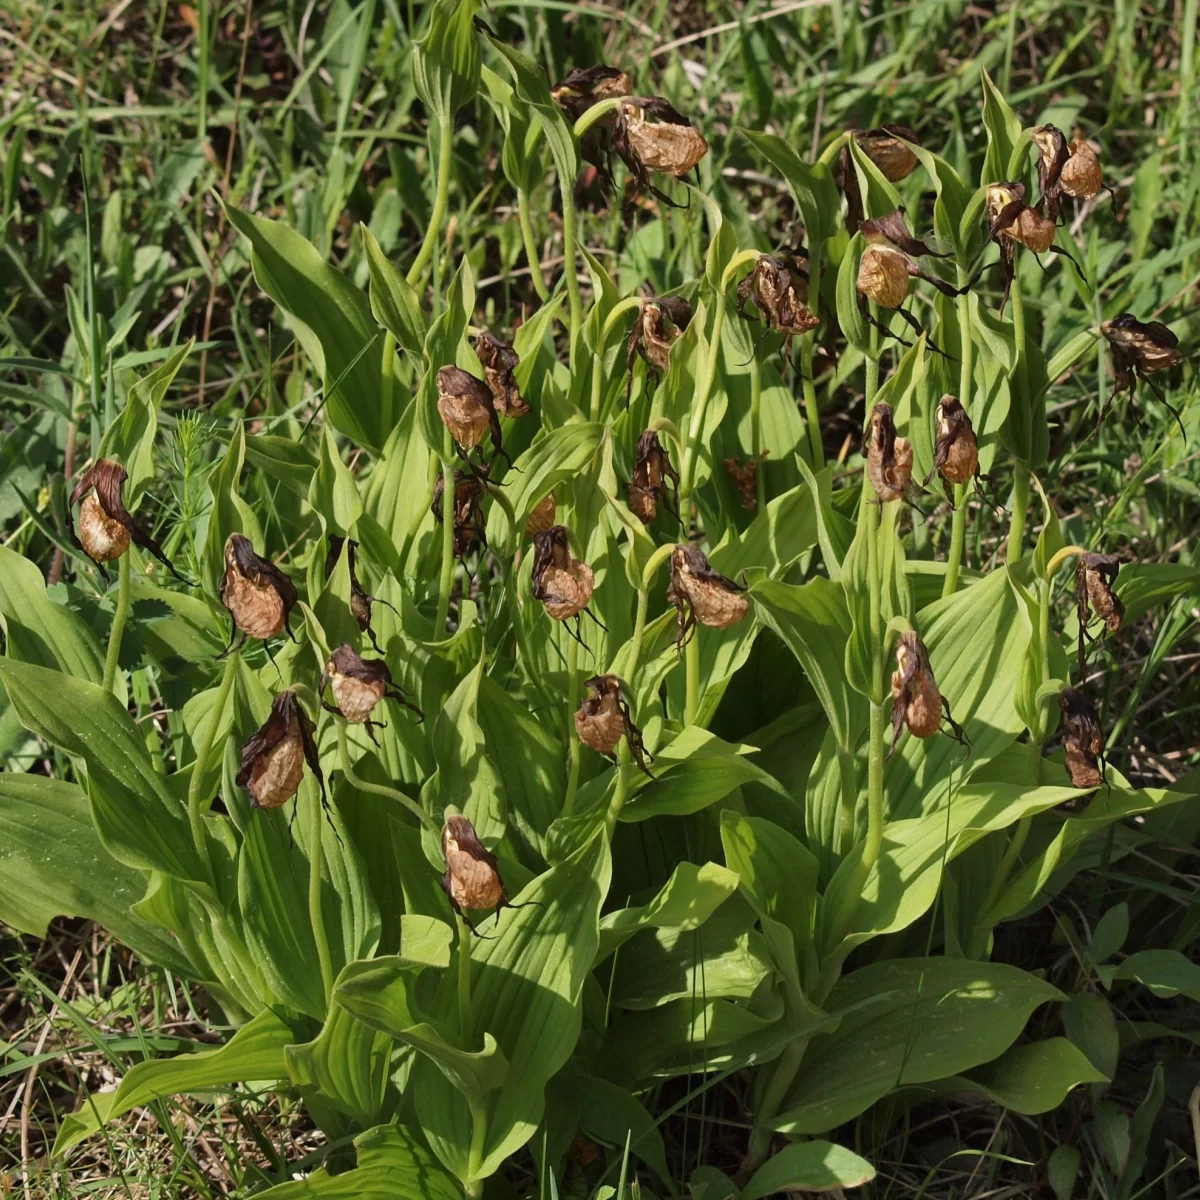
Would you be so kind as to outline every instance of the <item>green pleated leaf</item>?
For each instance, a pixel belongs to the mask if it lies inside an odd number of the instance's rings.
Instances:
[[[464,257],[449,287],[446,298],[446,308],[431,324],[424,341],[425,372],[416,396],[416,418],[419,429],[432,453],[441,456],[446,430],[437,409],[436,373],[443,367],[456,364],[460,343],[463,339],[469,318],[474,309],[474,280],[468,259]],[[477,361],[472,372],[478,376],[479,372]]]
[[[377,321],[395,337],[397,344],[410,354],[419,355],[423,352],[427,330],[427,319],[421,307],[419,296],[385,254],[366,225],[360,224],[359,229],[367,255],[370,277],[369,295],[371,311]]]
[[[320,450],[316,471],[312,478],[308,494],[308,502],[324,521],[325,528],[345,538],[349,536],[364,509],[354,479],[342,459],[332,432],[326,425],[322,431]]]
[[[983,94],[983,123],[989,140],[980,182],[985,184],[1014,178],[1009,172],[1014,150],[1021,138],[1022,128],[1020,120],[1009,106],[992,81],[986,69],[981,69],[981,79]]]
[[[293,1036],[290,1028],[272,1012],[264,1011],[237,1032],[224,1046],[163,1060],[148,1060],[128,1070],[115,1091],[94,1093],[77,1112],[65,1118],[60,1126],[52,1153],[59,1157],[81,1141],[98,1131],[102,1124],[140,1105],[181,1093],[208,1091],[245,1081],[276,1081],[286,1077],[284,1051]]]

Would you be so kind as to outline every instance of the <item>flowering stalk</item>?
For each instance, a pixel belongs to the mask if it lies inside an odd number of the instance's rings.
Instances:
[[[312,926],[325,998],[328,1006],[333,989],[334,977],[331,953],[324,918],[322,903],[323,828],[323,806],[310,783],[310,805],[308,830],[309,874],[308,904],[310,922]]]
[[[130,607],[130,553],[128,549],[119,559],[118,570],[118,596],[109,638],[103,672],[103,686],[106,691],[111,691],[114,685],[124,631],[127,623]]]
[[[446,212],[453,153],[452,131],[446,129],[438,123],[433,113],[429,116],[431,129],[436,126],[439,134],[438,163],[434,205],[432,210],[424,239],[417,256],[407,275],[407,281],[410,286],[415,286],[432,258],[440,235]]]
[[[528,264],[533,285],[540,300],[544,303],[549,299],[549,290],[546,284],[538,252],[531,218],[529,196],[525,188],[517,190],[518,200],[518,215]]]
[[[581,763],[581,747],[578,739],[573,735],[574,725],[574,713],[578,707],[581,694],[582,680],[578,665],[578,643],[572,638],[567,649],[567,667],[568,681],[566,713],[569,760],[568,780],[562,815],[569,816],[573,813],[575,799],[578,786]]]
[[[401,804],[416,816],[420,822],[436,835],[440,835],[440,829],[420,804],[395,788],[368,782],[356,774],[351,763],[345,721],[337,722],[339,756],[343,775],[350,784],[358,790],[367,792]]]
[[[951,538],[942,593],[943,599],[957,592],[965,542],[967,501],[969,484],[953,484],[954,505],[952,519]],[[973,344],[970,334],[970,320],[969,297],[965,293],[956,299],[960,333],[960,376],[958,400],[967,411],[971,410]],[[958,269],[958,281],[960,288],[965,287],[968,281],[967,271],[960,265]]]
[[[766,501],[765,474],[764,465],[762,460],[763,444],[761,417],[761,372],[757,355],[753,355],[750,362],[752,460],[758,467],[755,476],[757,506],[759,513],[763,511]]]
[[[1030,494],[1030,468],[1018,459],[1015,464],[1012,511],[1006,556],[1006,561],[1011,564],[1020,561]],[[1014,336],[1017,354],[1014,381],[1019,392],[1025,397],[1027,387],[1026,364],[1026,333],[1025,318],[1019,274],[1015,272],[1011,291],[1013,310]]]
[[[825,465],[823,445],[819,424],[819,411],[813,375],[813,354],[815,333],[808,333],[801,338],[801,369],[805,415],[814,471],[820,471]],[[816,301],[814,297],[813,303],[815,312]]]
[[[452,435],[447,427],[443,435],[442,468],[443,475],[442,556],[437,609],[434,628],[435,640],[445,636],[454,571],[454,505],[456,492],[454,478]]]

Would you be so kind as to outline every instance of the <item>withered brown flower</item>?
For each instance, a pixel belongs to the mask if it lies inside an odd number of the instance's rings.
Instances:
[[[1063,194],[1080,199],[1089,199],[1097,195],[1103,186],[1101,165],[1094,149],[1082,138],[1076,137],[1069,145],[1063,132],[1051,123],[1032,130],[1031,136],[1040,153],[1037,166],[1039,186],[1046,217],[1057,223],[1061,208]]]
[[[980,474],[977,439],[969,415],[955,396],[946,394],[939,402],[936,420],[936,431],[933,467],[924,482],[928,483],[935,473],[940,474],[947,484],[964,484],[973,479],[977,491],[984,496],[983,482],[991,478]]]
[[[1063,722],[1063,741],[1067,769],[1072,785],[1078,788],[1098,788],[1105,782],[1104,771],[1105,738],[1093,708],[1082,690],[1066,687],[1060,692],[1058,700]]]
[[[649,768],[641,731],[632,721],[629,703],[625,696],[622,682],[616,675],[595,675],[584,682],[589,694],[583,698],[574,716],[575,727],[581,742],[604,756],[612,758],[622,737],[626,738],[632,754],[639,768],[647,775],[654,778]]]
[[[756,482],[760,463],[760,459],[748,458],[742,463],[740,456],[731,456],[723,460],[724,469],[730,477],[741,498],[742,507],[749,510],[754,510],[758,507]],[[762,461],[766,460],[767,452],[763,450]]]
[[[1079,626],[1078,639],[1078,659],[1081,678],[1085,678],[1085,644],[1090,635],[1088,625],[1093,617],[1102,620],[1110,633],[1120,630],[1125,611],[1123,603],[1113,590],[1120,564],[1116,556],[1093,553],[1086,553],[1079,556],[1076,572],[1076,593]]]
[[[449,430],[460,455],[468,462],[470,453],[488,434],[495,452],[510,461],[502,446],[502,434],[491,388],[485,382],[456,366],[444,366],[437,373],[438,411],[443,422]]]
[[[905,725],[915,737],[924,738],[932,736],[940,730],[943,719],[948,723],[956,740],[967,746],[965,732],[952,716],[948,702],[938,689],[929,661],[928,652],[924,644],[914,632],[900,633],[896,649],[897,669],[892,676],[892,741],[888,756],[893,754]]]
[[[545,532],[555,525],[556,519],[556,503],[553,493],[549,493],[540,500],[533,508],[526,520],[524,528],[525,537],[532,539],[536,534]]]
[[[708,144],[689,119],[661,97],[628,97],[622,102],[613,131],[613,148],[625,164],[632,180],[634,196],[646,191],[670,206],[683,208],[650,183],[650,172],[657,171],[683,179],[708,152]]]
[[[942,258],[950,255],[936,251],[910,233],[906,224],[904,208],[899,208],[878,218],[863,221],[859,227],[866,245],[860,260],[857,281],[859,307],[865,318],[888,336],[897,336],[870,314],[867,301],[873,301],[882,308],[896,311],[919,336],[924,332],[916,317],[902,307],[908,294],[910,277],[920,278],[932,284],[945,295],[955,297],[963,294],[971,287],[957,288],[927,271],[916,262],[916,258],[926,256]],[[945,354],[927,335],[927,345],[937,353]]]
[[[1005,285],[1000,312],[1004,310],[1013,280],[1016,246],[1021,245],[1036,254],[1050,252],[1068,258],[1083,278],[1082,268],[1067,251],[1055,245],[1056,221],[1043,214],[1044,198],[1034,207],[1026,203],[1027,188],[1020,181],[1004,181],[987,185],[985,197],[989,239],[1000,246]]]
[[[306,762],[319,783],[323,807],[327,805],[324,779],[314,738],[314,726],[298,699],[295,691],[288,689],[276,696],[266,722],[241,747],[239,768],[236,778],[237,785],[249,791],[253,807],[269,809],[280,807],[297,794]]]
[[[919,163],[919,159],[906,143],[921,145],[914,131],[906,125],[894,123],[880,127],[851,133],[854,140],[880,171],[883,176],[891,182],[899,182],[908,177]],[[860,187],[849,147],[845,146],[838,157],[842,187],[847,199],[847,229],[852,236],[861,226],[863,212]]]
[[[678,544],[672,553],[670,563],[670,579],[667,591],[667,600],[677,611],[677,632],[676,643],[679,653],[694,634],[697,622],[715,628],[724,629],[743,620],[747,614],[749,605],[744,586],[721,574],[712,567],[706,555],[699,548],[686,544]]]
[[[644,300],[630,333],[626,354],[626,405],[628,405],[632,387],[635,359],[640,354],[650,371],[660,375],[667,371],[670,349],[690,323],[693,309],[687,300],[679,296],[666,296]]]
[[[549,529],[534,535],[534,560],[532,568],[532,596],[542,602],[547,613],[552,619],[563,622],[575,619],[574,637],[583,644],[579,634],[582,613],[587,613],[597,624],[601,624],[588,607],[594,588],[594,575],[591,567],[572,555],[567,527],[555,524]]]
[[[123,486],[128,476],[124,466],[112,459],[100,459],[77,480],[69,499],[69,507],[73,508],[81,500],[78,535],[72,525],[70,531],[73,543],[100,566],[116,559],[126,552],[131,542],[146,550],[184,583],[192,584],[176,570],[157,541],[135,521],[126,508],[122,496]]]
[[[329,547],[324,568],[324,573],[326,580],[332,575],[345,544],[351,592],[349,605],[351,613],[360,631],[367,634],[376,652],[383,653],[371,624],[372,606],[376,603],[380,603],[396,612],[392,604],[367,593],[358,579],[356,572],[356,554],[358,543],[352,539],[348,540],[336,535],[329,535]]]
[[[1098,417],[1097,426],[1103,421],[1113,398],[1124,391],[1134,395],[1138,379],[1144,380],[1173,415],[1186,439],[1179,412],[1167,402],[1162,392],[1149,377],[1179,364],[1183,357],[1178,348],[1178,338],[1165,324],[1156,321],[1142,322],[1127,312],[1102,323],[1100,329],[1112,349],[1115,383],[1113,394]]]
[[[441,885],[455,911],[461,915],[474,935],[481,936],[465,913],[496,909],[506,908],[543,907],[533,900],[523,905],[512,905],[499,872],[497,857],[484,846],[470,820],[461,814],[446,819],[442,832],[441,847],[446,869],[441,880]]]
[[[517,418],[530,413],[530,407],[521,395],[514,373],[521,360],[514,347],[487,331],[483,331],[474,339],[474,350],[484,370],[486,381],[492,393],[494,410],[500,416]]]
[[[629,490],[628,504],[631,511],[645,524],[651,524],[657,513],[658,500],[662,497],[664,508],[679,521],[678,502],[679,477],[671,463],[666,450],[660,442],[656,431],[649,429],[641,434],[637,443],[635,464]],[[674,487],[675,497],[673,502],[668,481]]]
[[[551,97],[567,114],[574,123],[591,107],[605,99],[629,96],[633,90],[629,76],[619,69],[603,64],[597,64],[586,68],[574,68],[558,83],[551,89]],[[601,124],[612,125],[617,117],[614,113],[601,118]]]
[[[892,406],[882,402],[876,404],[871,412],[866,453],[868,477],[881,502],[903,500],[912,481],[913,450],[910,442],[897,434]]]
[[[485,491],[485,484],[476,475],[455,471],[454,515],[453,522],[453,554],[461,560],[475,546],[486,546],[486,525],[481,504]],[[439,524],[443,523],[444,475],[439,472],[435,485],[431,511]]]
[[[238,533],[232,533],[227,540],[224,551],[226,569],[218,585],[219,598],[231,615],[233,626],[230,645],[220,658],[232,651],[237,629],[243,631],[239,647],[250,637],[266,640],[285,630],[292,637],[289,622],[290,613],[298,598],[294,584],[277,566],[256,554],[249,539]]]
[[[752,270],[739,284],[737,290],[737,311],[739,316],[750,320],[745,307],[751,300],[771,331],[782,333],[785,337],[783,351],[786,359],[789,353],[792,338],[816,328],[820,322],[807,306],[809,281],[807,273],[799,268],[800,256],[792,256],[789,261],[763,254],[758,257]]]
[[[352,723],[364,725],[371,740],[375,741],[373,726],[382,724],[369,719],[375,708],[385,697],[393,699],[413,711],[423,721],[424,713],[407,700],[392,679],[390,671],[384,660],[365,660],[349,644],[343,644],[331,653],[320,679],[319,694],[323,696],[327,685],[331,686],[336,706],[322,700],[323,707]]]

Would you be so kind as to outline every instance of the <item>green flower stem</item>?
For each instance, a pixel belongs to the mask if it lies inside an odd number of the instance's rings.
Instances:
[[[445,637],[454,572],[454,511],[455,489],[453,461],[453,446],[450,431],[446,429],[443,436],[442,466],[443,478],[442,533],[442,558],[434,633],[435,641]]]
[[[337,726],[340,764],[346,780],[357,789],[401,804],[416,816],[420,822],[436,836],[440,836],[440,828],[420,804],[395,788],[368,782],[357,775],[354,770],[351,762],[345,721],[338,721]]]
[[[594,423],[599,421],[602,401],[603,369],[603,353],[601,349],[593,354],[593,362],[589,411],[589,420]]]
[[[1030,468],[1019,460],[1015,463],[1012,511],[1006,556],[1006,561],[1011,564],[1019,561],[1022,556],[1026,517],[1030,493]],[[1028,413],[1029,409],[1027,390],[1026,361],[1026,330],[1023,300],[1020,285],[1019,272],[1014,272],[1011,294],[1013,309],[1014,336],[1017,358],[1014,374],[1014,381]],[[1028,434],[1032,442],[1032,430]]]
[[[838,851],[843,857],[853,848],[855,829],[855,816],[858,792],[858,777],[854,753],[852,749],[839,746],[836,751],[839,770],[841,796],[839,814]]]
[[[1046,570],[1046,580],[1050,581],[1062,565],[1071,558],[1080,556],[1086,553],[1085,548],[1075,545],[1068,545],[1059,550],[1049,561]]]
[[[647,586],[638,589],[638,596],[634,630],[629,655],[623,666],[624,679],[632,685],[639,667],[648,613],[649,593]]]
[[[527,190],[518,188],[518,215],[527,259],[533,284],[539,298],[544,303],[549,297],[549,290],[546,284],[538,252],[531,218],[529,196]]]
[[[799,1070],[810,1039],[806,1036],[800,1036],[787,1044],[774,1064],[770,1077],[758,1105],[747,1153],[739,1169],[738,1180],[747,1180],[767,1157],[773,1132],[771,1123],[782,1106]]]
[[[576,346],[583,329],[583,309],[577,273],[577,250],[576,211],[574,197],[574,180],[559,180],[563,214],[564,264],[564,277],[568,296],[570,327],[569,352],[569,366],[574,370],[576,359]]]
[[[316,946],[324,993],[328,1005],[333,990],[334,978],[332,959],[324,918],[322,902],[323,828],[324,814],[315,783],[310,780],[309,787],[310,799],[308,841],[309,869],[308,908]]]
[[[942,594],[943,599],[957,592],[965,543],[967,502],[969,491],[968,484],[956,484],[953,489],[954,501],[950,545]],[[973,342],[970,332],[970,318],[969,295],[960,295],[957,300],[960,335],[960,357],[959,401],[969,414],[971,410]],[[963,288],[968,282],[968,271],[961,265],[958,269],[958,285]]]
[[[423,242],[417,256],[406,277],[409,285],[415,287],[434,254],[445,218],[452,165],[453,149],[452,131],[444,128],[439,128],[438,166],[434,204]],[[431,124],[435,121],[431,114]]]
[[[618,747],[618,759],[615,791],[605,817],[607,835],[611,839],[625,802],[628,796],[631,756],[627,740],[623,738]]]
[[[813,376],[813,354],[815,333],[811,332],[801,338],[801,371],[805,414],[814,472],[820,471],[825,465],[823,444],[819,423],[819,409]]]
[[[685,725],[694,725],[697,721],[700,698],[700,654],[698,629],[693,628],[692,635],[688,641],[685,650]]]
[[[194,845],[208,875],[212,875],[211,859],[203,819],[203,808],[207,799],[202,793],[202,781],[214,748],[220,720],[228,702],[240,659],[240,650],[234,650],[226,658],[218,691],[204,739],[198,748],[189,783],[187,799],[188,818]]]
[[[759,513],[765,508],[766,498],[765,464],[763,460],[763,442],[761,416],[761,369],[757,354],[751,358],[750,367],[751,401],[751,422],[752,456],[756,469],[755,473],[757,506]]]
[[[120,557],[118,568],[118,596],[110,633],[103,671],[103,686],[106,691],[111,691],[114,686],[124,632],[128,619],[130,604],[130,566],[131,552],[128,548]]]
[[[461,913],[455,913],[458,936],[457,969],[457,996],[459,1023],[463,1047],[469,1051],[474,1043],[470,986],[471,964],[470,931]]]
[[[574,714],[579,705],[581,686],[581,676],[578,666],[578,643],[571,638],[567,653],[567,662],[568,684],[566,714],[566,727],[569,757],[569,768],[567,790],[561,815],[570,816],[573,812],[579,778],[581,762],[581,748],[574,726]]]

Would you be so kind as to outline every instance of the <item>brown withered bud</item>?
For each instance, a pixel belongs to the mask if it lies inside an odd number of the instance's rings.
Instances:
[[[870,314],[867,301],[873,301],[881,308],[898,312],[904,321],[920,336],[924,331],[916,317],[902,307],[908,293],[910,278],[920,278],[932,284],[945,295],[953,297],[965,294],[971,284],[959,289],[925,270],[915,259],[922,257],[947,257],[913,236],[907,228],[904,208],[899,208],[878,218],[863,221],[860,226],[866,245],[860,260],[856,284],[860,309],[868,321],[889,336],[894,336],[889,329]],[[937,353],[943,353],[927,335],[927,344]]]
[[[113,459],[100,459],[77,480],[69,499],[70,508],[81,502],[77,535],[72,525],[70,531],[74,544],[99,565],[115,560],[127,551],[131,541],[151,554],[182,581],[191,585],[173,566],[156,540],[136,522],[126,508],[122,496],[123,486],[128,476],[124,467]]]
[[[915,737],[928,738],[940,730],[943,719],[948,723],[956,740],[965,746],[967,742],[963,729],[952,717],[948,701],[939,691],[930,666],[927,648],[914,632],[900,633],[896,649],[897,669],[892,676],[892,741],[888,756],[893,755],[905,725]]]
[[[239,647],[250,637],[266,640],[285,630],[292,637],[289,622],[290,613],[298,598],[293,582],[274,564],[258,555],[247,537],[233,532],[226,541],[224,552],[226,569],[218,585],[219,598],[231,615],[233,626],[230,645],[221,657],[233,650],[233,639],[238,629],[243,633]]]
[[[868,477],[881,503],[903,499],[912,481],[913,450],[910,442],[897,434],[892,407],[885,403],[877,403],[871,413],[866,452]]]
[[[455,911],[462,915],[472,933],[482,937],[466,916],[466,912],[476,912],[494,908],[498,911],[503,908],[544,907],[537,902],[530,901],[522,905],[512,905],[500,875],[496,856],[485,847],[469,819],[459,814],[447,819],[442,830],[441,846],[446,868],[441,880],[441,885]]]
[[[751,300],[771,330],[790,337],[804,334],[819,325],[819,320],[807,306],[809,281],[807,274],[798,269],[798,263],[795,259],[790,263],[765,254],[760,255],[750,273],[739,284],[737,290],[737,311],[739,316],[750,320],[745,307]]]
[[[1097,429],[1106,416],[1111,399],[1122,392],[1134,394],[1138,379],[1144,380],[1177,421],[1186,441],[1186,435],[1178,411],[1168,403],[1162,393],[1149,376],[1171,368],[1183,362],[1177,337],[1165,324],[1156,321],[1142,322],[1127,312],[1102,323],[1100,329],[1112,351],[1115,380],[1113,395],[1099,415]]]
[[[525,522],[524,533],[526,537],[532,539],[536,534],[546,532],[556,523],[556,503],[553,493],[549,493],[535,505]]]
[[[352,539],[348,540],[336,535],[329,535],[329,545],[324,568],[324,573],[326,580],[332,575],[345,544],[351,592],[349,605],[351,613],[360,631],[367,634],[375,651],[383,653],[371,624],[372,605],[381,603],[395,611],[394,606],[366,592],[356,575],[356,554],[358,543]]]
[[[638,767],[649,777],[653,776],[647,764],[647,757],[641,732],[632,720],[628,701],[625,696],[622,682],[616,675],[597,675],[586,680],[585,686],[588,690],[574,716],[575,727],[581,743],[607,757],[613,757],[621,738],[625,737]]]
[[[1120,630],[1125,611],[1123,603],[1113,590],[1120,564],[1116,556],[1093,553],[1085,553],[1079,557],[1076,572],[1076,595],[1078,610],[1078,659],[1081,679],[1086,677],[1085,664],[1086,640],[1091,637],[1088,626],[1093,617],[1103,621],[1109,632],[1114,633]]]
[[[632,85],[628,76],[620,69],[601,64],[585,68],[574,68],[558,83],[551,89],[551,97],[566,113],[572,122],[576,121],[591,107],[602,100],[631,95]],[[599,124],[612,125],[617,117],[615,113],[602,117]]]
[[[626,405],[628,405],[632,387],[634,363],[639,354],[645,362],[649,370],[657,374],[665,373],[668,367],[670,349],[690,323],[692,312],[691,305],[683,297],[669,296],[644,300],[627,341],[626,358]]]
[[[977,440],[969,416],[957,398],[951,395],[944,395],[939,403],[936,421],[934,468],[948,483],[963,484],[978,476],[979,464]]]
[[[760,463],[759,459],[747,458],[744,464],[739,456],[731,456],[723,460],[724,469],[730,477],[741,498],[742,508],[753,510],[758,507],[756,482]],[[767,453],[765,450],[762,455],[762,461],[766,461]]]
[[[514,373],[520,361],[519,355],[511,344],[504,342],[489,332],[483,330],[474,340],[474,349],[484,370],[486,381],[492,393],[494,410],[500,416],[517,418],[530,413],[530,407],[521,395]]]
[[[749,605],[742,585],[716,571],[702,551],[691,545],[679,544],[672,553],[667,599],[677,612],[677,649],[679,653],[694,634],[697,623],[720,629],[732,626],[745,618]]]
[[[863,131],[853,131],[854,140],[889,182],[898,182],[908,177],[920,162],[906,142],[921,145],[915,131],[904,125],[895,123]],[[847,229],[852,236],[861,226],[863,210],[858,178],[849,148],[844,146],[839,157],[839,168],[843,190],[847,198]]]
[[[438,412],[449,431],[463,459],[489,435],[494,451],[508,459],[502,447],[502,434],[491,388],[485,383],[457,366],[444,366],[437,372]]]
[[[268,809],[281,807],[298,792],[305,761],[320,785],[322,804],[326,805],[325,784],[313,733],[315,728],[293,690],[288,689],[276,696],[266,722],[241,747],[239,768],[236,778],[237,785],[249,791],[253,807]]]
[[[321,701],[326,710],[341,716],[349,722],[364,725],[371,740],[375,741],[373,727],[381,723],[370,720],[374,708],[386,697],[394,699],[417,714],[422,721],[424,716],[420,709],[408,701],[393,682],[389,668],[384,660],[365,660],[349,644],[344,644],[332,652],[320,678],[319,694],[323,696],[327,685],[331,687],[336,705]]]
[[[632,181],[634,195],[647,191],[669,206],[681,207],[650,183],[650,173],[655,170],[681,179],[698,164],[708,151],[707,142],[687,117],[680,113],[666,100],[660,97],[629,97],[622,102],[613,131],[613,148],[625,164]]]
[[[659,498],[670,514],[679,521],[678,498],[679,477],[671,463],[666,450],[660,442],[656,431],[649,429],[641,434],[637,443],[635,464],[629,490],[628,507],[645,524],[650,524],[656,516]],[[676,499],[670,495],[673,487]]]
[[[554,620],[565,622],[575,618],[576,626],[572,635],[580,642],[579,627],[582,613],[586,612],[596,620],[587,608],[594,590],[594,575],[590,566],[574,557],[571,551],[568,531],[565,526],[557,525],[534,535],[534,560],[532,570],[532,596],[542,602],[547,614]]]
[[[1079,689],[1067,687],[1060,692],[1058,700],[1063,722],[1063,742],[1067,769],[1072,785],[1078,788],[1098,788],[1105,782],[1104,773],[1105,738],[1097,717],[1085,694]]]
[[[481,504],[485,491],[485,483],[475,475],[455,470],[455,482],[453,532],[453,554],[460,560],[476,546],[486,547],[486,525]],[[435,483],[431,511],[440,525],[443,521],[444,475],[439,473]]]

